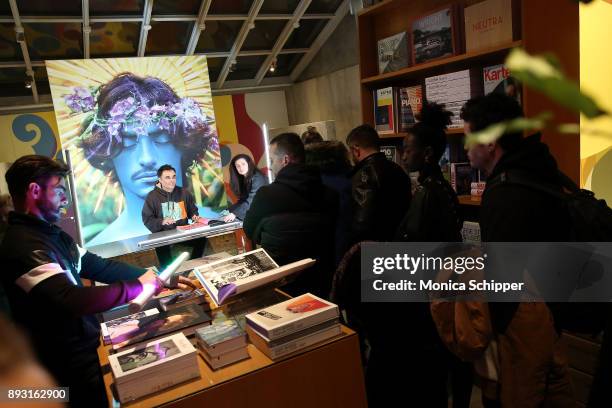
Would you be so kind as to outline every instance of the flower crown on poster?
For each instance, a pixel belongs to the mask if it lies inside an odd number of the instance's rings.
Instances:
[[[210,132],[209,122],[214,120],[204,115],[198,103],[190,98],[181,98],[178,102],[161,105],[155,104],[151,107],[147,106],[147,100],[134,95],[117,101],[109,111],[109,118],[104,118],[98,115],[97,97],[100,91],[100,87],[87,89],[83,87],[74,87],[72,94],[62,96],[71,113],[89,113],[89,124],[80,137],[87,138],[91,136],[94,125],[106,129],[109,140],[104,141],[100,146],[107,144],[107,150],[106,155],[110,155],[113,142],[122,143],[122,137],[120,131],[122,126],[129,125],[134,125],[133,130],[139,136],[148,134],[147,129],[153,124],[158,125],[162,130],[170,131],[172,126],[180,123],[187,132],[202,130],[206,133]]]

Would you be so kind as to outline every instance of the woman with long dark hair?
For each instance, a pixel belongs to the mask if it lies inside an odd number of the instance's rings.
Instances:
[[[256,166],[251,157],[245,154],[238,154],[230,161],[230,188],[238,200],[229,207],[230,214],[224,217],[224,222],[231,222],[237,218],[243,220],[249,208],[258,189],[268,183],[267,179],[263,174]]]

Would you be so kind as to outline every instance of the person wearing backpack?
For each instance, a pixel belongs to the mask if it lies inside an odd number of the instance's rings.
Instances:
[[[505,183],[498,180],[513,174],[528,175],[533,182],[547,185],[561,193],[562,187],[556,162],[538,134],[525,137],[520,133],[506,133],[494,142],[471,146],[467,152],[472,167],[479,169],[487,175],[487,184],[483,194],[480,215],[481,238],[483,242],[536,242],[571,241],[570,216],[565,202],[550,194],[516,183]],[[565,352],[559,341],[560,335],[556,327],[551,311],[546,303],[488,303],[491,323],[490,341],[495,341],[497,370],[496,381],[483,389],[483,401],[485,406],[519,407],[562,407],[573,406],[574,398],[570,383]],[[516,99],[500,94],[490,94],[469,100],[462,109],[461,117],[464,121],[466,134],[484,129],[494,124],[521,117],[522,110]]]

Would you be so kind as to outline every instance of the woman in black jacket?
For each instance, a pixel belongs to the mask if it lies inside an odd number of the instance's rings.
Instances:
[[[249,208],[258,189],[262,186],[268,184],[268,180],[255,165],[251,157],[245,154],[239,154],[232,159],[230,163],[230,188],[238,200],[229,207],[230,214],[224,217],[224,222],[229,222],[233,221],[237,218],[243,220]]]

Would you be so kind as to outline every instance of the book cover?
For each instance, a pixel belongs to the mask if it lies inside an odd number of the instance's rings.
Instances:
[[[451,163],[451,185],[457,194],[458,195],[469,195],[471,191],[471,184],[473,176],[473,170],[469,163]]]
[[[131,331],[129,335],[118,338],[111,338],[111,342],[115,350],[120,349],[132,344],[142,342],[174,332],[179,330],[183,331],[188,335],[194,331],[198,327],[210,323],[211,319],[210,315],[199,305],[188,305],[166,312],[162,312],[156,315],[144,318],[138,321],[136,330]]]
[[[394,107],[393,88],[391,87],[375,90],[375,127],[379,134],[391,134],[395,133]]]
[[[187,357],[196,355],[196,350],[183,333],[176,333],[176,334],[155,340],[142,345],[125,350],[113,355],[109,355],[109,362],[114,377],[118,383],[124,383],[131,378],[140,377],[146,371],[150,371],[155,368],[170,363],[174,363],[178,360]]]
[[[483,70],[483,76],[484,92],[485,94],[496,93],[505,94],[514,98],[521,104],[521,87],[519,81],[511,75],[510,71],[502,64],[482,68]]]
[[[231,297],[246,291],[280,279],[302,270],[312,265],[315,261],[309,258],[279,267],[269,255],[262,248],[194,268],[195,275],[216,305],[221,305]]]
[[[396,146],[380,146],[380,151],[384,153],[386,158],[391,161],[397,163],[399,163],[399,157],[398,153],[397,148]]]
[[[118,342],[125,340],[138,331],[140,327],[148,321],[154,320],[159,314],[158,308],[153,308],[145,310],[126,316],[107,321],[101,324],[101,333],[105,344],[111,344],[113,341]]]
[[[480,226],[478,222],[464,221],[461,233],[463,242],[470,243],[480,243],[481,241]]]
[[[406,67],[409,65],[409,60],[407,34],[405,31],[392,36],[384,38],[378,41],[378,58],[379,74],[381,74],[396,71]]]
[[[200,353],[204,359],[213,370],[216,370],[222,367],[250,358],[247,347],[245,347],[235,349],[223,354],[217,355],[212,355],[207,352],[207,350],[200,348]]]
[[[471,71],[469,69],[425,78],[425,89],[426,97],[429,102],[435,102],[444,105],[446,110],[450,111],[453,114],[449,128],[463,128],[463,121],[460,117],[460,111],[466,101],[472,97],[472,78]]]
[[[197,340],[202,342],[205,347],[213,347],[222,343],[232,340],[236,338],[245,336],[245,331],[243,330],[235,319],[229,319],[219,322],[215,322],[209,326],[204,327],[196,330],[196,336]]]
[[[271,340],[275,339],[334,318],[338,317],[339,313],[339,306],[308,293],[297,297],[246,315],[247,325]]]
[[[421,112],[423,100],[423,89],[421,85],[414,86],[397,88],[398,124],[397,128],[399,132],[407,132],[414,123],[416,123],[416,117]]]
[[[175,309],[190,304],[203,305],[204,308],[210,310],[210,308],[206,301],[205,290],[203,289],[184,291],[168,296],[159,299],[160,307],[163,311],[167,311]]]
[[[464,9],[466,52],[471,52],[511,43],[513,39],[512,0],[485,0]]]
[[[414,21],[411,26],[413,57],[414,64],[424,63],[428,61],[453,55],[455,51],[454,44],[454,29],[453,24],[454,18],[452,6],[425,16]]]

